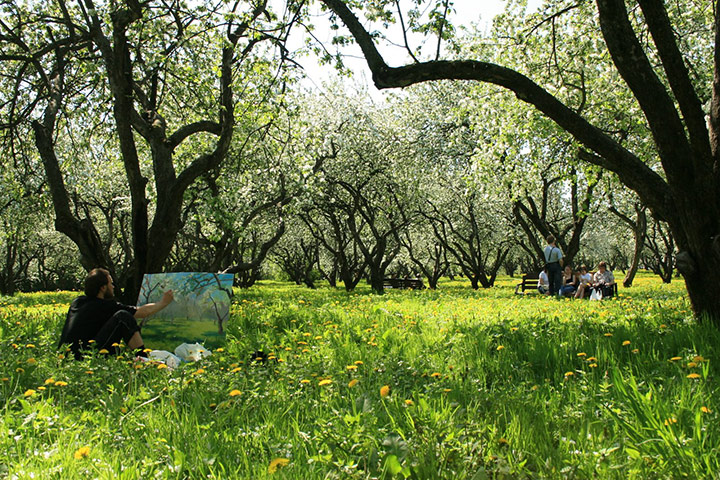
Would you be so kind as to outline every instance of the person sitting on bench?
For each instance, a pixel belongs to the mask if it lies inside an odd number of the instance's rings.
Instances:
[[[593,277],[593,289],[599,289],[603,298],[613,297],[615,280],[611,271],[607,270],[607,265],[605,261],[601,261],[598,265],[598,270]]]

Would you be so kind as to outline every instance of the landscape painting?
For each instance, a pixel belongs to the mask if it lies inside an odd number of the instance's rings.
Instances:
[[[143,340],[148,348],[173,351],[179,344],[199,342],[209,349],[217,347],[224,343],[224,324],[229,317],[232,294],[233,274],[227,274],[196,272],[145,274],[137,302],[138,306],[159,301],[166,290],[174,291],[174,301],[161,311],[146,319],[142,331]]]

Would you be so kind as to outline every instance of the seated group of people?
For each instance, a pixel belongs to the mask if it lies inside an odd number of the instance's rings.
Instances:
[[[575,270],[569,265],[565,266],[562,275],[562,280],[558,292],[551,292],[547,269],[546,267],[540,272],[537,289],[542,294],[550,295],[554,293],[559,296],[579,298],[585,298],[590,297],[593,290],[598,290],[602,297],[609,297],[613,295],[613,288],[615,281],[613,274],[607,268],[607,263],[603,261],[598,264],[598,270],[593,274],[589,273],[588,269],[584,264]]]

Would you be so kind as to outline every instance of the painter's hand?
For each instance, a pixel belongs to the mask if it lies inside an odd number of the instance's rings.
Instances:
[[[165,292],[164,293],[160,303],[165,306],[166,306],[171,303],[174,299],[174,294],[172,290],[169,290]]]

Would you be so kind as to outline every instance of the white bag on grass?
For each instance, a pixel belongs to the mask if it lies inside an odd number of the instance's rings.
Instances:
[[[179,357],[175,355],[170,352],[163,350],[152,350],[148,355],[149,359],[161,362],[165,364],[171,369],[177,368],[182,361]]]
[[[206,357],[211,355],[211,352],[204,348],[201,344],[197,343],[192,344],[184,343],[175,348],[175,355],[181,359],[186,362],[198,361]]]

